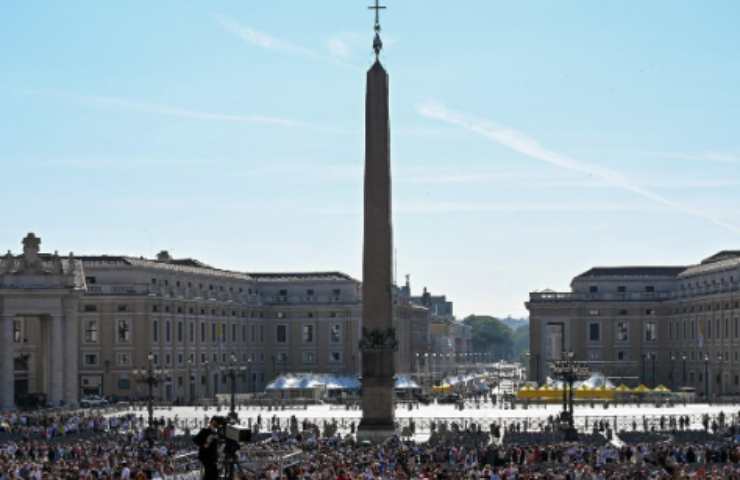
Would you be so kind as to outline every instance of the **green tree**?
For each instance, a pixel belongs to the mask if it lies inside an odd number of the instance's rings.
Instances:
[[[463,320],[463,323],[471,327],[472,342],[474,351],[494,354],[494,358],[509,359],[514,358],[514,342],[512,330],[495,317],[482,315],[470,315]]]

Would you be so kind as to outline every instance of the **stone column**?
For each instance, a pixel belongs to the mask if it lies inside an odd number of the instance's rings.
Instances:
[[[63,319],[61,315],[56,315],[50,318],[51,326],[49,352],[50,356],[49,399],[51,405],[58,406],[63,399],[64,368],[66,361],[64,357],[64,330]]]
[[[79,349],[79,320],[77,314],[76,304],[68,306],[65,310],[65,324],[64,331],[65,335],[64,344],[64,357],[65,361],[64,372],[64,400],[67,405],[77,405],[79,400],[79,358],[80,354]]]
[[[14,396],[15,379],[14,374],[14,356],[15,350],[13,340],[13,316],[0,316],[0,363],[1,367],[0,376],[0,410],[15,409]]]

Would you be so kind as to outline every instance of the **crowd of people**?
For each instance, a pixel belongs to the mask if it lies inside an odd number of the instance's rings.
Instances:
[[[434,425],[430,437],[421,443],[413,436],[397,437],[381,445],[372,445],[357,441],[350,431],[322,427],[292,418],[286,425],[269,418],[255,421],[267,435],[259,438],[259,442],[241,446],[236,478],[262,480],[317,480],[434,479],[539,480],[696,479],[703,478],[740,480],[740,449],[734,441],[735,426],[722,416],[702,419],[705,430],[684,430],[686,419],[651,420],[650,425],[663,425],[659,436],[653,428],[619,432],[611,443],[601,430],[610,426],[608,422],[595,424],[594,432],[581,435],[579,442],[567,442],[548,421],[543,425],[458,425],[439,422]],[[33,413],[7,413],[0,416],[0,480],[82,479],[87,480],[195,480],[201,478],[195,460],[194,427],[203,427],[208,417],[156,421],[156,441],[147,436],[145,417],[139,414],[107,414],[78,411],[41,411]]]

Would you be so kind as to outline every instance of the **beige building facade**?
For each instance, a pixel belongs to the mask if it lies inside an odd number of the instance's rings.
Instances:
[[[532,292],[526,306],[530,313],[530,336],[529,379],[542,383],[549,376],[551,362],[562,357],[564,352],[573,351],[576,359],[589,362],[592,369],[603,372],[616,383],[656,385],[663,384],[671,388],[692,387],[700,394],[713,398],[740,394],[740,251],[722,251],[694,265],[678,266],[595,267],[573,278],[570,292],[541,291]]]

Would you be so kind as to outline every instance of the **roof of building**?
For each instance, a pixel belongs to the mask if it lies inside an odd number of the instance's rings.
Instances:
[[[324,272],[284,272],[280,273],[274,272],[267,273],[261,272],[255,272],[248,274],[253,278],[259,281],[271,281],[275,282],[294,281],[321,281],[330,280],[328,281],[345,280],[356,281],[354,278],[344,273],[336,271],[326,271]]]
[[[254,280],[265,282],[312,281],[357,281],[347,274],[336,271],[312,272],[265,272],[251,273],[234,271],[217,268],[191,258],[177,259],[170,259],[163,261],[138,257],[118,255],[93,255],[89,256],[79,256],[75,257],[90,267],[99,267],[107,265],[131,266],[157,269],[169,271],[175,273],[184,273],[221,276],[239,280]]]
[[[715,259],[709,262],[703,261],[701,264],[689,267],[679,276],[682,278],[689,277],[701,274],[716,272],[738,268],[740,267],[740,256],[724,256],[718,259]],[[717,257],[718,254],[709,258]]]
[[[702,260],[701,265],[713,263],[725,260],[737,259],[740,258],[740,250],[723,250],[715,254]]]
[[[686,266],[621,266],[617,267],[594,267],[574,278],[584,278],[605,277],[618,276],[622,277],[626,276],[637,277],[654,276],[675,277],[686,269]]]

